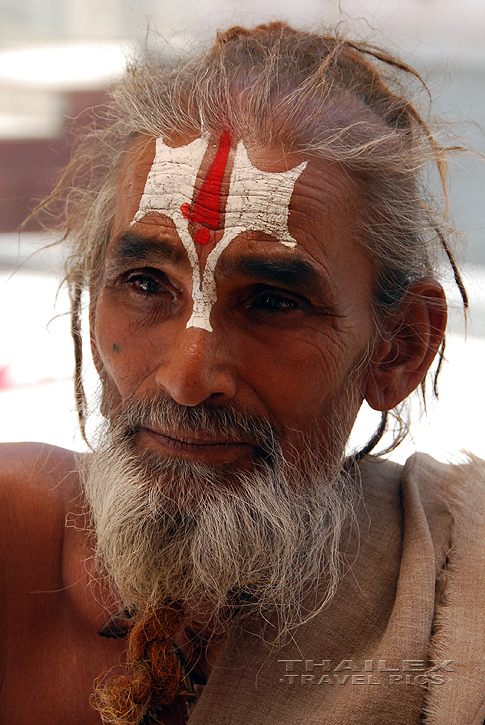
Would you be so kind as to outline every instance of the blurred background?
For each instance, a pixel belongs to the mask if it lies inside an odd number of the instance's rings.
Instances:
[[[63,255],[57,248],[38,253],[39,248],[53,240],[31,226],[18,237],[18,227],[39,200],[47,195],[59,170],[69,159],[70,143],[66,130],[72,118],[90,119],[90,109],[103,102],[107,89],[123,71],[126,59],[141,42],[151,42],[158,32],[167,40],[167,53],[209,39],[217,27],[282,19],[298,27],[313,28],[339,22],[354,34],[390,48],[422,72],[431,90],[436,111],[451,123],[450,128],[477,152],[485,154],[485,2],[481,0],[297,0],[164,0],[0,0],[0,441],[39,440],[84,451],[85,447],[77,430],[72,387],[73,356],[70,344],[67,295],[63,289],[57,294]],[[481,415],[485,405],[484,367],[485,355],[485,167],[478,154],[456,157],[450,167],[450,213],[467,242],[457,250],[470,296],[470,320],[466,336],[459,301],[448,271],[443,272],[451,309],[446,364],[441,378],[440,401],[430,405],[425,416],[417,400],[412,409],[413,437],[392,456],[401,461],[416,449],[427,451],[444,461],[456,458],[464,447],[485,458],[485,428]],[[353,433],[353,445],[366,441],[377,421],[374,413],[364,408]],[[93,392],[97,383],[90,362],[87,366],[88,389]]]

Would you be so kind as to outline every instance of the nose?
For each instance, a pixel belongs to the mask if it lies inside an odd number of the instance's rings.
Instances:
[[[221,402],[233,398],[236,392],[236,380],[233,368],[227,355],[222,351],[221,346],[215,338],[215,333],[196,328],[190,328],[184,330],[170,348],[169,354],[162,362],[156,373],[156,383],[179,404],[187,406],[194,406],[209,400]]]

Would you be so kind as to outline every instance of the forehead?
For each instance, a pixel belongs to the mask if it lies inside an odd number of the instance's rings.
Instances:
[[[244,239],[237,240],[224,252],[224,256],[233,256],[243,249],[249,236],[253,242],[260,240],[259,250],[262,255],[289,255],[312,258],[317,264],[330,265],[343,271],[358,273],[359,278],[367,279],[370,287],[375,275],[371,261],[359,241],[359,223],[361,206],[358,183],[347,172],[336,164],[317,159],[310,159],[299,153],[287,154],[281,146],[268,147],[248,146],[248,156],[255,170],[276,174],[292,169],[306,161],[306,166],[292,188],[288,211],[288,230],[297,243],[296,250],[286,250],[263,234],[243,235]],[[130,228],[143,236],[168,238],[177,243],[177,232],[169,215],[151,213],[133,224],[156,153],[155,138],[141,137],[135,141],[126,155],[120,173],[113,233],[113,239]],[[274,200],[262,193],[261,186],[254,185],[254,193],[262,218],[268,214],[269,201],[274,204]],[[196,180],[195,185],[199,189],[210,168],[210,160],[204,159],[194,171]],[[175,137],[168,144],[173,147],[186,146],[195,139]],[[234,148],[229,156],[229,168],[234,159]],[[173,163],[173,175],[178,176],[177,165]],[[187,190],[187,202],[190,203],[192,190]],[[227,196],[228,184],[221,193]],[[221,218],[224,225],[224,214]]]

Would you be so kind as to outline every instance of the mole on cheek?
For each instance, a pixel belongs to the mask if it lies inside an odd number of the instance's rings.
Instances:
[[[113,348],[112,348],[114,352],[118,353],[120,352],[120,348],[118,344],[117,343],[113,343]]]

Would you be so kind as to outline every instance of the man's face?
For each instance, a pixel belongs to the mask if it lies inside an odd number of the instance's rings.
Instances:
[[[331,596],[339,577],[337,554],[341,531],[352,505],[353,484],[341,469],[345,442],[363,396],[367,366],[363,364],[374,333],[371,310],[372,266],[356,240],[357,204],[353,184],[338,167],[284,154],[281,149],[246,148],[212,139],[200,160],[201,144],[179,139],[172,149],[144,138],[133,147],[120,178],[117,211],[101,284],[92,302],[92,330],[95,359],[107,387],[110,423],[89,463],[84,482],[95,523],[99,555],[125,606],[138,608],[154,602],[177,601],[199,609],[198,618],[221,617],[235,605],[246,614],[277,611],[281,633],[301,616],[300,603],[312,591],[310,610]],[[322,590],[317,598],[314,581],[321,581]]]
[[[300,458],[303,437],[324,445],[340,403],[347,406],[344,417],[348,429],[364,396],[365,374],[355,378],[354,396],[345,396],[348,376],[364,357],[374,337],[371,299],[374,271],[357,238],[358,218],[357,189],[343,170],[336,165],[310,160],[291,182],[285,181],[289,204],[254,184],[241,189],[230,181],[236,158],[236,142],[232,143],[209,205],[220,210],[218,219],[200,244],[196,224],[188,223],[192,260],[170,212],[148,211],[141,202],[155,155],[155,140],[139,139],[134,145],[121,174],[115,219],[101,284],[93,304],[93,340],[98,364],[107,378],[113,406],[133,399],[170,398],[183,407],[226,407],[268,422],[277,434],[284,456],[290,461]],[[221,433],[143,428],[138,434],[137,446],[166,456],[213,464],[229,464],[244,468],[255,457],[255,443],[250,436],[226,437]],[[255,173],[282,174],[307,160],[298,154],[285,154],[281,148],[248,147],[247,154]],[[208,152],[193,170],[196,191],[183,189],[181,171],[181,199],[185,191],[185,215],[190,217],[202,189],[212,191],[206,180],[213,167],[219,139],[211,139]],[[264,222],[279,203],[279,219],[288,219],[280,237],[266,233],[249,215],[243,230],[226,211],[230,205],[242,207],[256,209]],[[209,303],[201,300],[203,321],[197,327],[192,323],[198,284],[201,289],[218,244],[229,237],[231,242],[218,254],[213,273],[215,294]],[[191,139],[179,139],[171,145],[186,147]],[[280,243],[284,232],[297,246]],[[244,194],[246,200],[228,199],[229,194]],[[169,172],[176,181],[177,165]]]

